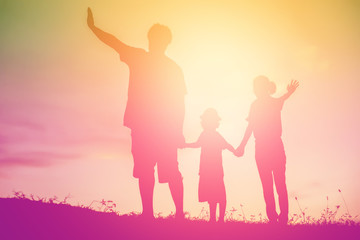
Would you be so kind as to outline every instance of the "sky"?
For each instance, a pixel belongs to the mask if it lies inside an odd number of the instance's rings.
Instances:
[[[300,213],[299,206],[309,215],[318,217],[328,204],[331,209],[340,204],[339,215],[347,212],[343,197],[351,215],[360,214],[360,147],[360,107],[360,80],[360,1],[226,1],[194,1],[184,0],[164,1],[66,0],[62,1],[22,0],[0,0],[0,197],[7,197],[18,191],[43,197],[57,196],[61,199],[70,194],[70,203],[88,205],[94,200],[113,200],[121,213],[141,212],[141,203],[136,179],[132,178],[132,166],[130,130],[121,125],[126,102],[129,71],[116,52],[99,41],[86,26],[87,6],[92,8],[96,26],[113,34],[128,45],[147,49],[147,31],[155,23],[165,24],[172,30],[173,40],[166,53],[183,69],[187,88],[184,134],[188,142],[195,141],[201,132],[200,116],[207,107],[216,108],[222,120],[218,130],[235,148],[239,145],[247,124],[246,120],[251,102],[255,100],[251,82],[257,75],[264,75],[277,84],[276,97],[285,93],[287,84],[293,79],[300,81],[300,86],[285,104],[282,111],[283,137],[287,159],[287,184],[289,193],[290,213]],[[242,206],[246,215],[265,213],[265,206],[254,157],[254,140],[252,136],[241,159],[224,150],[223,159],[228,205],[228,210]],[[207,204],[198,202],[197,191],[200,149],[184,149],[179,151],[179,167],[184,179],[184,209],[196,217]],[[167,184],[155,184],[154,212],[167,214],[175,210]]]

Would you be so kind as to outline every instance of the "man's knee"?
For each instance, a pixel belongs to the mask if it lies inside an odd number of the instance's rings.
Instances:
[[[139,182],[139,184],[145,184],[143,185],[147,184],[146,185],[154,184],[155,180],[154,173],[150,174],[144,174],[139,177],[138,176]]]

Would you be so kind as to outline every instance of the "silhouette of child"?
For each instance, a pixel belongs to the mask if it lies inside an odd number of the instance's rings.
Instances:
[[[201,123],[204,130],[201,134],[196,142],[192,143],[186,143],[184,147],[195,148],[201,147],[199,177],[200,175],[198,193],[199,201],[202,202],[208,201],[210,209],[210,222],[216,222],[216,213],[217,203],[219,203],[220,216],[219,217],[219,222],[224,222],[225,211],[226,207],[226,195],[224,182],[223,178],[224,174],[222,163],[222,150],[227,149],[234,153],[235,149],[215,130],[219,127],[220,118],[214,108],[207,108],[201,117]]]
[[[255,138],[255,158],[260,178],[262,183],[264,199],[266,204],[266,211],[270,223],[278,223],[287,224],[288,220],[288,196],[285,178],[286,162],[286,157],[283,143],[281,137],[282,133],[281,118],[281,112],[284,101],[290,97],[299,85],[298,81],[292,80],[287,87],[288,92],[279,98],[274,98],[270,96],[276,91],[276,85],[264,76],[259,76],[254,79],[254,92],[257,98],[251,105],[248,121],[249,122],[242,141],[236,151],[236,156],[243,156],[245,147],[252,133]],[[273,182],[275,182],[276,189],[279,196],[280,214],[276,213],[275,201],[273,189]]]

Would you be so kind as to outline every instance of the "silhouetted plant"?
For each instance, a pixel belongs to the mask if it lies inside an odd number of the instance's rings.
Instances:
[[[244,205],[240,204],[240,208],[242,213],[243,221],[246,222],[247,221],[246,218],[243,208],[243,206]]]
[[[25,194],[21,191],[13,191],[15,198],[20,199],[26,199],[27,198]]]
[[[299,209],[301,213],[301,215],[302,223],[305,224],[306,222],[306,217],[305,212],[306,208],[303,210],[300,205],[299,201],[297,197],[295,197],[295,199],[297,202]]]
[[[338,212],[341,206],[337,204],[333,210],[329,205],[329,198],[326,196],[326,208],[322,210],[320,218],[316,219],[310,216],[306,216],[305,212],[307,208],[302,208],[300,204],[299,199],[295,197],[301,214],[295,213],[290,215],[288,223],[290,225],[302,224],[303,225],[319,225],[336,224],[354,226],[359,226],[360,222],[356,221],[359,215],[354,216],[350,215],[347,208],[347,212],[338,217]],[[225,219],[228,222],[238,222],[262,224],[269,222],[261,213],[257,214],[251,214],[249,219],[246,218],[242,204],[240,204],[240,210],[233,207],[226,212]],[[113,213],[120,215],[119,211],[116,210],[117,205],[112,201],[103,199],[99,201],[94,200],[88,205],[78,203],[77,207],[108,213]],[[13,195],[15,199],[26,199],[37,202],[52,204],[61,204],[70,205],[67,201],[71,197],[69,193],[61,202],[56,195],[49,198],[35,196],[31,194],[28,196],[21,191],[13,191]],[[210,217],[209,211],[204,206],[198,215],[192,217],[189,212],[185,212],[185,218],[190,221],[208,221]],[[155,213],[155,219],[172,219],[176,215],[172,211],[168,216],[164,216],[163,212]],[[142,215],[138,212],[132,212],[125,214],[125,216],[134,217]],[[337,190],[341,193],[341,189]],[[345,205],[345,200],[343,198],[344,203]]]
[[[348,207],[342,193],[341,189],[338,189],[338,193],[339,192],[341,196],[347,211],[347,214],[350,215],[350,213],[348,209]]]

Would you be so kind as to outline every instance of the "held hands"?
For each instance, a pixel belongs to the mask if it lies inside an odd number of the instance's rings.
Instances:
[[[94,20],[92,12],[89,6],[88,9],[87,23],[90,29],[91,29],[95,26],[94,24]]]
[[[229,144],[227,148],[227,149],[235,155],[235,151],[236,151],[234,147],[233,146]]]
[[[299,82],[296,80],[291,80],[291,82],[292,83],[288,84],[287,89],[288,93],[292,94],[297,88],[299,86]]]
[[[187,147],[187,142],[186,144],[184,136],[181,136],[179,140],[178,147],[178,148],[183,149]]]
[[[235,150],[235,153],[234,151],[235,156],[240,157],[242,157],[244,154],[245,147],[241,145]]]

